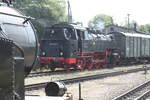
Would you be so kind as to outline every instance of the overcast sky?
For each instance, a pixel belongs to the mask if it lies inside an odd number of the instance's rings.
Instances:
[[[88,21],[93,18],[93,16],[97,15],[98,14],[104,14],[112,16],[114,20],[114,22],[120,24],[118,25],[124,24],[127,17],[127,14],[130,14],[130,20],[134,20],[139,24],[145,24],[150,23],[150,0],[69,0],[70,2],[71,7],[72,11],[73,19],[76,21],[83,22],[84,26],[86,26]]]

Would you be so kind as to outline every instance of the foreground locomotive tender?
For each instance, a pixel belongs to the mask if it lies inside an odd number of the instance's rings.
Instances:
[[[98,68],[106,66],[109,67],[113,66],[117,64],[126,64],[130,62],[139,62],[142,60],[150,60],[150,35],[140,33],[140,32],[133,31],[133,30],[129,32],[128,31],[122,32],[124,31],[114,31],[114,30],[106,34],[101,34],[103,33],[93,31],[77,25],[76,24],[60,23],[61,24],[56,24],[46,28],[45,31],[44,35],[41,41],[40,48],[40,63],[41,67],[47,66],[52,69],[50,70],[55,70],[55,68],[63,68],[67,70],[69,70],[73,68],[78,69],[83,69],[87,68],[90,69],[94,67]]]
[[[28,21],[32,18],[26,16],[12,7],[13,6],[9,3],[9,0],[8,0],[7,4],[3,3],[0,2],[0,81],[0,100],[51,100],[71,100],[71,98],[69,97],[62,97],[66,90],[64,86],[65,85],[58,82],[51,82],[46,85],[45,91],[47,96],[43,97],[35,96],[25,96],[24,83],[24,76],[28,75],[34,66],[36,62],[38,51],[38,42],[35,31],[30,21]]]
[[[12,7],[8,6],[9,5],[10,5],[8,1],[8,4],[2,3],[0,1],[0,74],[1,72],[0,77],[1,80],[0,85],[0,96],[1,100],[24,100],[24,76],[28,74],[30,74],[29,73],[35,64],[36,62],[37,57],[38,43],[35,31],[32,25],[28,19],[30,18],[26,16]]]

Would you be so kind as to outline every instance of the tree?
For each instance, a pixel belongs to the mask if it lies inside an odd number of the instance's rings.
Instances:
[[[63,0],[15,0],[14,4],[14,8],[15,7],[20,10],[28,16],[34,17],[36,19],[31,21],[34,25],[37,31],[39,38],[40,38],[43,32],[44,28],[45,27],[49,25],[55,24],[57,23],[66,21],[67,17],[66,16],[66,2]]]
[[[135,20],[132,20],[129,24],[129,28],[131,29],[135,29],[136,27],[136,30],[144,33],[150,33],[150,24],[140,25],[139,26]],[[124,27],[128,27],[128,26],[127,22],[124,26]],[[135,27],[135,25],[136,25],[136,26]]]
[[[148,29],[144,26],[146,25],[140,25],[138,28],[139,31],[143,32],[148,33]]]
[[[147,25],[144,25],[147,30],[148,33],[150,33],[150,24],[145,24]]]
[[[102,14],[101,14],[94,16],[93,19],[88,22],[88,27],[96,29],[100,29],[100,30],[104,28],[104,27],[108,25],[112,25],[113,24],[113,20],[111,16]]]

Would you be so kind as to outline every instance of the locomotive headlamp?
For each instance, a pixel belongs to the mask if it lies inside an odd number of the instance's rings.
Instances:
[[[45,55],[47,54],[44,52],[42,52],[43,57]]]
[[[63,54],[63,52],[60,52],[61,57]]]

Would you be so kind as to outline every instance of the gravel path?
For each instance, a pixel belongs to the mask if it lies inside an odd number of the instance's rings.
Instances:
[[[150,79],[150,70],[147,75],[143,74],[143,72],[133,73],[125,75],[123,75],[112,77],[105,78],[103,79],[95,80],[84,82],[81,83],[82,91],[82,98],[85,100],[111,100],[116,96],[117,96],[130,89]],[[78,100],[78,84],[74,84],[70,85],[67,85],[68,92],[71,92],[73,95],[73,100]],[[40,90],[32,91],[25,94],[30,94],[45,95],[43,91],[45,90],[43,89]]]
[[[34,77],[30,78],[26,78],[25,81],[25,85],[33,84],[38,83],[46,82],[58,80],[63,79],[71,78],[83,76],[87,75],[91,75],[99,73],[100,75],[100,73],[103,74],[101,73],[111,72],[125,70],[136,68],[142,67],[144,65],[137,65],[139,66],[134,66],[126,67],[128,66],[122,67],[118,67],[110,69],[106,69],[92,70],[90,71],[86,70],[81,72],[77,72],[65,74],[54,75],[46,76]]]

